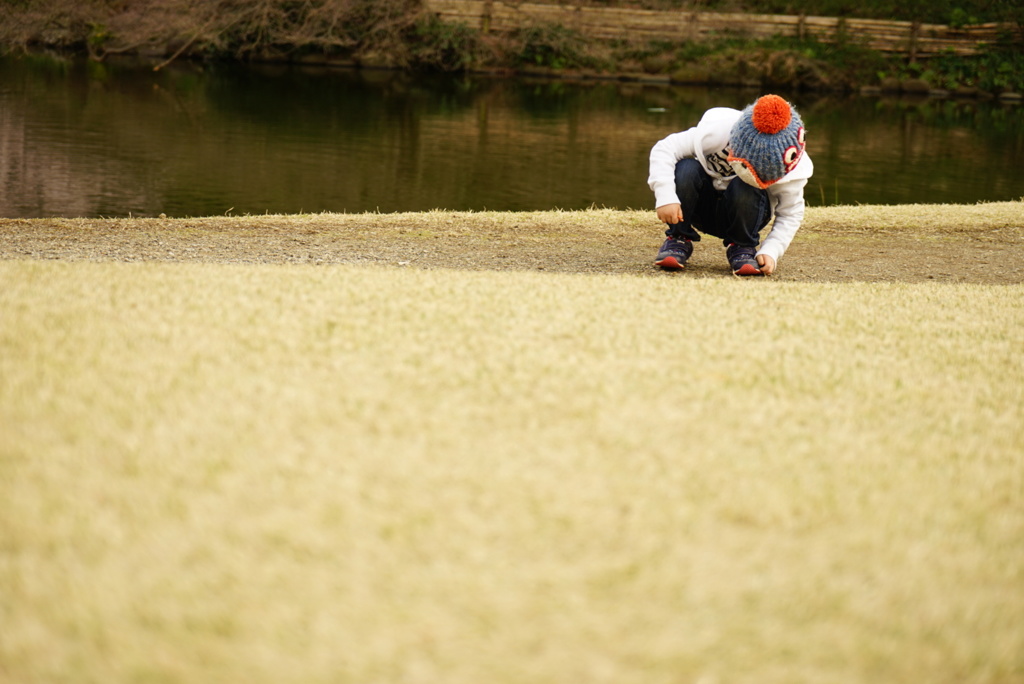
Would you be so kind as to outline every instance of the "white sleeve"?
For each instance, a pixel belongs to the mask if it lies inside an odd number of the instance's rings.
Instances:
[[[687,130],[670,135],[656,143],[650,151],[650,172],[648,184],[655,195],[655,208],[670,204],[679,203],[675,185],[675,166],[681,159],[695,156],[694,149],[694,143],[697,137],[697,128],[693,127]]]
[[[680,160],[686,158],[694,158],[717,179],[726,177],[717,172],[711,173],[705,156],[710,153],[720,153],[727,146],[729,134],[733,125],[742,112],[726,107],[716,107],[706,111],[696,126],[684,131],[670,135],[655,144],[650,153],[650,173],[648,181],[649,186],[655,194],[656,208],[668,204],[679,203],[675,186],[675,167]]]
[[[792,241],[803,220],[805,211],[804,188],[807,183],[807,178],[787,182],[777,196],[778,202],[775,208],[775,218],[770,232],[762,244],[757,253],[771,256],[777,263]]]
[[[809,156],[804,154],[796,168],[781,181],[768,189],[772,201],[775,217],[772,228],[757,253],[771,256],[777,263],[788,248],[804,219],[805,209],[804,190],[809,178],[813,175],[814,166]]]

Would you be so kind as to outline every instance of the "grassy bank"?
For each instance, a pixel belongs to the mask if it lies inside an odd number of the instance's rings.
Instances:
[[[0,672],[11,682],[494,682],[1010,682],[1024,678],[1024,461],[1023,286],[848,284],[412,269],[380,266],[0,261],[0,624]]]
[[[541,271],[550,273],[609,274],[662,278],[666,275],[650,265],[665,232],[652,211],[593,209],[587,211],[371,213],[105,219],[0,219],[0,260],[139,261],[259,264],[386,265],[432,270]],[[772,279],[793,282],[942,282],[988,284],[1024,284],[1024,203],[1018,201],[955,205],[852,206],[808,207],[801,229]],[[683,278],[731,278],[720,240],[708,239],[699,242]]]
[[[292,61],[440,71],[494,70],[660,78],[687,83],[734,84],[819,90],[850,90],[876,83],[909,90],[947,89],[965,94],[1024,92],[1024,68],[1019,31],[969,57],[946,56],[919,63],[866,48],[854,34],[826,44],[812,39],[785,38],[755,39],[744,37],[742,25],[709,39],[650,43],[646,40],[593,40],[561,24],[531,23],[509,33],[486,33],[462,23],[444,23],[415,0],[321,0],[248,2],[156,0],[124,4],[88,0],[72,5],[54,0],[28,0],[0,5],[0,46],[8,50],[43,47],[85,52],[98,61],[119,54],[151,55],[158,65],[174,58]],[[958,7],[875,2],[856,7],[858,16],[920,20],[926,9],[935,21],[955,23],[986,21],[1021,22],[1019,11],[963,1]],[[715,3],[694,4],[694,9],[728,9],[753,12],[849,13],[850,6],[822,1],[812,7],[748,0],[737,8]],[[667,9],[657,2],[639,5]]]

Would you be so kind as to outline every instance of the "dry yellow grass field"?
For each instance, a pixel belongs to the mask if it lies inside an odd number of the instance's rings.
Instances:
[[[568,683],[1021,682],[1024,670],[1024,285],[853,283],[432,270],[371,266],[75,263],[0,260],[0,680],[7,682],[280,682]]]

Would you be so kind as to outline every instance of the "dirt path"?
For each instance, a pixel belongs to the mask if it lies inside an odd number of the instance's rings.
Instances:
[[[685,273],[662,273],[650,264],[663,235],[651,212],[594,210],[582,212],[486,213],[336,214],[175,219],[0,219],[0,259],[246,263],[380,264],[426,269],[513,270],[582,273],[614,273],[653,277],[730,277],[720,241],[709,237],[699,244]],[[841,207],[809,209],[806,221],[773,279],[798,282],[957,282],[1007,284],[1024,283],[1024,202],[1008,202],[965,206]]]

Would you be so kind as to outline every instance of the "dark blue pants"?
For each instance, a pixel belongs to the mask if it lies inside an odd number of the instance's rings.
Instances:
[[[676,188],[684,218],[682,222],[669,225],[665,235],[670,237],[698,241],[702,238],[697,231],[721,238],[726,246],[733,244],[756,247],[759,243],[759,234],[771,218],[771,208],[767,191],[749,185],[738,178],[733,179],[724,191],[719,191],[714,188],[712,179],[696,159],[686,158],[677,163],[675,171]]]

